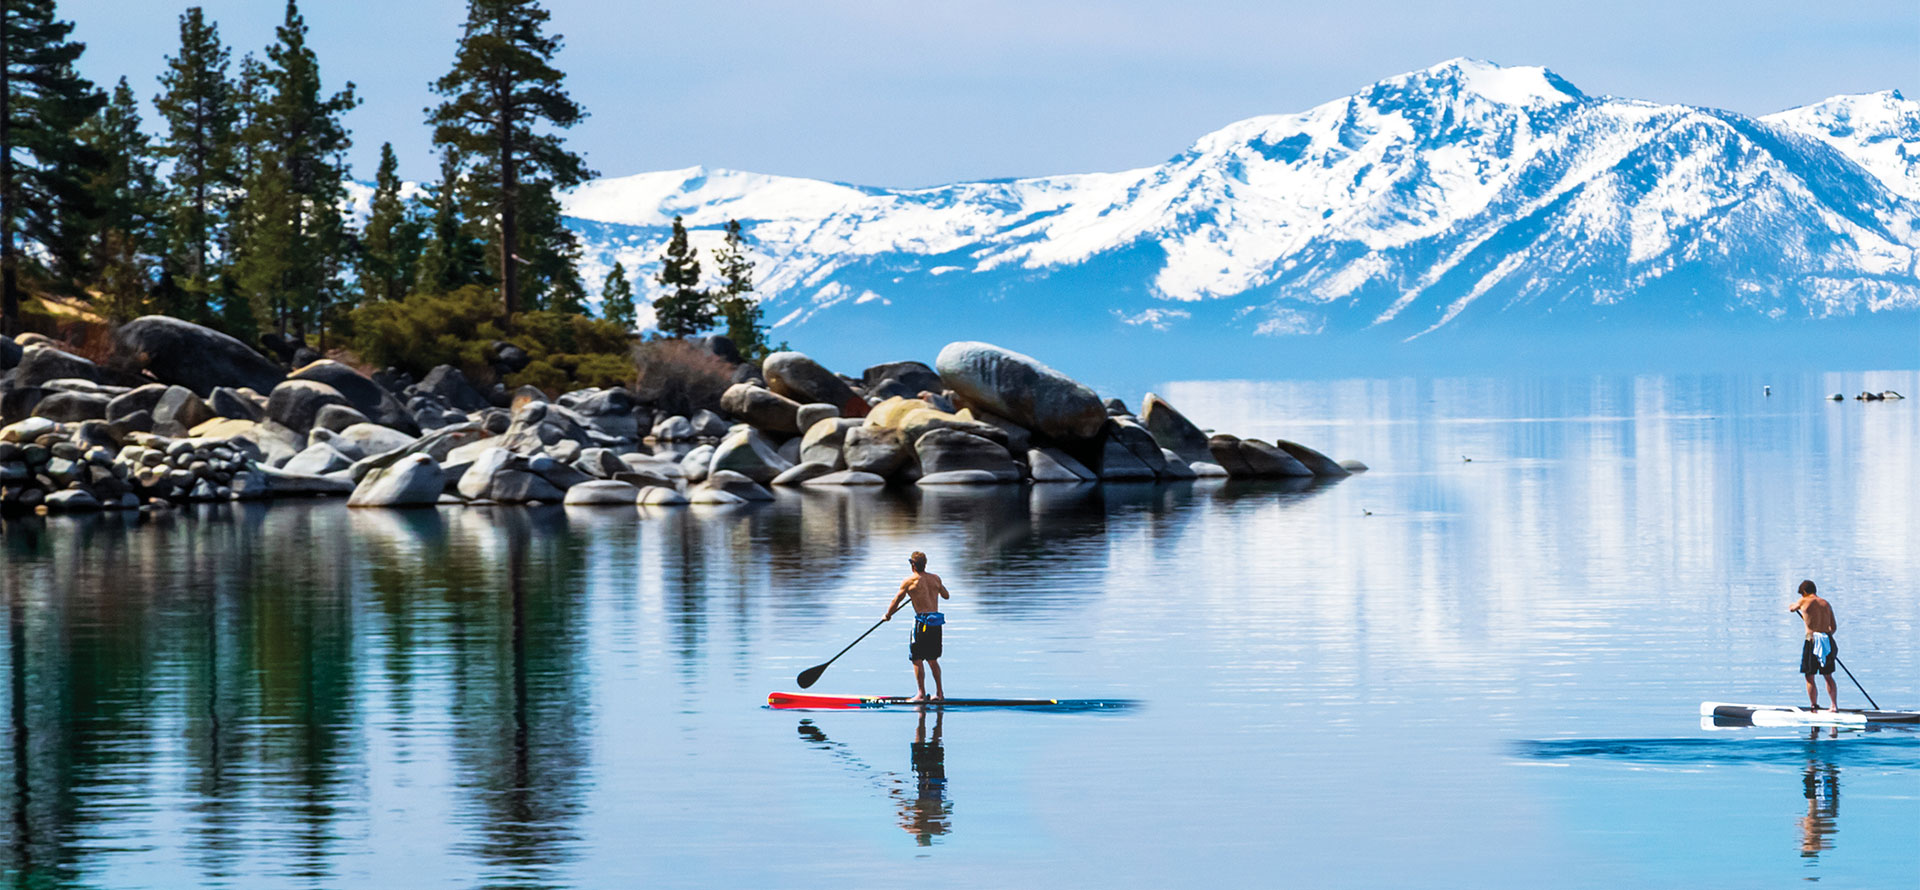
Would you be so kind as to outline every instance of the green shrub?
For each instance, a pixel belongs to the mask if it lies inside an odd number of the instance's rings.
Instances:
[[[352,346],[362,360],[375,367],[396,366],[418,377],[440,364],[454,365],[476,380],[490,380],[492,376],[484,357],[487,344],[502,337],[496,319],[498,305],[490,292],[477,286],[470,286],[445,294],[412,294],[401,300],[371,302],[351,312]]]
[[[635,377],[628,334],[621,324],[553,310],[526,312],[515,315],[512,334],[503,336],[497,322],[498,300],[490,290],[473,285],[445,294],[414,294],[397,301],[376,301],[354,310],[350,318],[353,348],[365,362],[377,367],[396,366],[418,377],[440,364],[454,365],[480,384],[495,380],[487,359],[487,347],[498,339],[522,348],[530,357],[529,365],[502,381],[511,388],[529,384],[551,394],[587,386],[630,385]]]

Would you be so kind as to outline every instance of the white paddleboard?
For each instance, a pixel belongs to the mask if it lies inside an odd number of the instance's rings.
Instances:
[[[1869,722],[1866,714],[1858,711],[1815,710],[1801,707],[1768,705],[1754,705],[1713,702],[1703,702],[1699,710],[1702,717],[1716,717],[1747,721],[1756,726],[1778,727],[1783,726],[1864,726]]]

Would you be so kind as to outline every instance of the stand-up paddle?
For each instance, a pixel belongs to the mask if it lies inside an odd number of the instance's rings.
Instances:
[[[897,605],[883,618],[826,662],[807,669],[798,674],[796,680],[797,685],[802,689],[810,688],[820,677],[831,664],[888,620],[901,607]],[[905,605],[904,601],[899,605]]]
[[[1850,672],[1836,654],[1833,657],[1834,661],[1843,671],[1868,700],[1873,709],[1879,710],[1877,703],[1873,700],[1871,696]]]

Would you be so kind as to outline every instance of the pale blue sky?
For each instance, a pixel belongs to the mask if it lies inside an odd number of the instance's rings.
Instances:
[[[1551,68],[1587,92],[1707,105],[1760,115],[1840,93],[1915,87],[1920,68],[1920,8],[1912,0],[1855,2],[1642,0],[1558,4],[1501,0],[1451,4],[1419,0],[1330,2],[958,0],[943,3],[811,0],[652,3],[550,0],[556,29],[568,39],[559,63],[592,117],[572,134],[591,165],[607,176],[698,164],[877,185],[913,186],[967,179],[1121,169],[1156,163],[1211,129],[1253,115],[1299,111],[1387,76],[1460,55]],[[303,4],[329,85],[354,80],[365,103],[350,115],[356,176],[370,177],[380,141],[393,141],[409,179],[431,175],[429,139],[421,110],[434,99],[426,84],[447,69],[466,4],[460,0],[317,0]],[[58,7],[90,45],[81,67],[104,85],[125,74],[144,98],[177,41],[177,16],[188,4],[158,0],[66,0]],[[209,0],[202,4],[238,54],[265,46],[284,9],[283,0]]]

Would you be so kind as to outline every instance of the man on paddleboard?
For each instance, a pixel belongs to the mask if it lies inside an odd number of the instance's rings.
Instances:
[[[908,656],[912,662],[918,692],[913,701],[929,701],[925,688],[925,671],[930,666],[936,687],[934,700],[944,699],[944,692],[938,659],[942,653],[942,631],[945,616],[939,611],[939,600],[951,598],[939,576],[925,571],[927,556],[916,550],[910,556],[911,575],[901,583],[900,589],[890,602],[883,620],[889,620],[904,599],[910,599],[914,608],[915,616]]]
[[[1814,679],[1816,674],[1824,676],[1833,711],[1838,711],[1837,686],[1833,673],[1837,656],[1837,645],[1832,638],[1838,626],[1829,602],[1817,595],[1815,582],[1805,579],[1798,588],[1799,598],[1790,606],[1790,611],[1800,614],[1804,620],[1806,632],[1801,658],[1801,671],[1805,678],[1807,693],[1813,710],[1819,710],[1819,698]]]

